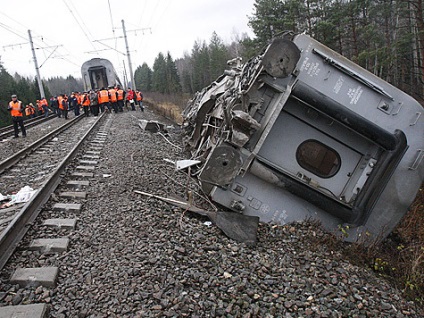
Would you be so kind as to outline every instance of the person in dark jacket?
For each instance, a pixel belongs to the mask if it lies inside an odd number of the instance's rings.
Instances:
[[[80,114],[80,109],[78,104],[78,100],[76,95],[73,91],[69,99],[69,102],[70,108],[74,110],[75,117],[79,116]]]
[[[52,110],[54,114],[58,115],[58,105],[57,98],[53,96],[50,99],[50,107]]]

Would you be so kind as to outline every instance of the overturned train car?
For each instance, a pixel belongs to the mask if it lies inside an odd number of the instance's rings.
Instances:
[[[261,54],[241,66],[239,60],[233,60],[232,68],[190,100],[183,114],[185,121],[185,142],[192,154],[192,158],[202,161],[192,173],[197,177],[206,193],[216,202],[238,213],[260,217],[260,221],[281,224],[308,219],[318,219],[328,229],[337,233],[342,227],[346,240],[381,239],[388,235],[400,220],[415,197],[424,177],[424,140],[423,107],[413,98],[306,35],[285,35],[275,39]]]
[[[110,86],[122,85],[118,76],[112,64],[109,60],[100,58],[94,58],[82,64],[81,71],[84,84],[84,91],[97,90],[102,88],[106,88]]]

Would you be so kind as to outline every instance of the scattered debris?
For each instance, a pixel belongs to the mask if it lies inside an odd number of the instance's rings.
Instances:
[[[184,169],[195,165],[201,163],[201,161],[197,160],[190,160],[186,159],[182,160],[173,161],[169,159],[164,158],[164,161],[171,163],[174,165],[175,165],[175,170],[179,171]]]
[[[168,198],[144,192],[136,190],[133,192],[146,196],[156,198],[200,215],[206,216],[214,223],[230,238],[236,241],[245,243],[248,245],[255,245],[257,241],[257,230],[259,221],[259,217],[255,216],[247,216],[235,212],[219,211],[209,211],[201,209],[193,205],[189,202],[179,199]]]
[[[165,127],[165,125],[157,121],[139,120],[139,127],[144,130],[147,131],[155,133],[161,131],[166,132]]]
[[[26,186],[22,188],[15,194],[9,195],[3,196],[5,195],[0,194],[0,201],[5,201],[10,200],[0,206],[1,209],[6,208],[18,203],[25,203],[29,201],[35,193],[37,191],[28,186]]]

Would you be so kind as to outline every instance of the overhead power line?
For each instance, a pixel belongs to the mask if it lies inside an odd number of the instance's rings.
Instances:
[[[93,46],[94,50],[96,50],[96,48],[93,43],[92,41],[85,30],[86,29],[87,30],[89,30],[84,23],[82,19],[81,20],[82,23],[84,24],[85,28],[82,26],[80,22],[75,15],[73,11],[66,1],[64,0],[63,1],[64,3],[73,17],[74,19],[77,23],[79,27],[85,36],[92,46]]]
[[[37,36],[33,36],[33,42],[35,46],[35,49],[41,49],[50,54],[46,60],[51,57],[54,58],[60,58],[65,61],[69,63],[78,66],[80,65],[75,63],[70,60],[71,59],[55,56],[51,56],[57,48],[63,45],[48,45],[47,47],[35,40],[41,38],[43,43],[48,44],[45,41],[45,37],[39,35]],[[0,22],[0,27],[15,35],[20,38],[25,40],[28,42],[22,43],[12,44],[3,46],[3,49],[10,47],[23,46],[21,45],[29,44],[27,34],[21,32],[15,27],[9,26],[4,23]],[[25,26],[22,22],[15,19],[0,11],[0,14],[4,16],[10,20],[15,22],[21,27],[26,27],[27,29],[31,29],[29,27]],[[54,50],[50,50],[50,48],[54,48]],[[45,61],[41,64],[43,64],[47,61]],[[68,52],[69,51],[65,48]]]
[[[0,27],[1,27],[15,35],[23,39],[28,40],[27,38],[21,35],[14,31],[8,26],[0,22]]]

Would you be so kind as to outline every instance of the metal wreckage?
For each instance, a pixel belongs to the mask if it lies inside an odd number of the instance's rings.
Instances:
[[[257,56],[242,65],[240,58],[230,61],[231,68],[209,86],[197,93],[184,110],[185,143],[197,165],[191,168],[191,174],[197,178],[206,194],[215,202],[231,210],[233,217],[223,216],[223,227],[234,227],[238,231],[255,229],[244,218],[259,217],[260,221],[282,224],[310,219],[318,219],[325,228],[335,233],[342,231],[344,240],[357,242],[382,239],[390,233],[407,211],[424,179],[424,138],[423,108],[416,100],[305,34],[296,35],[287,33],[276,38]]]

